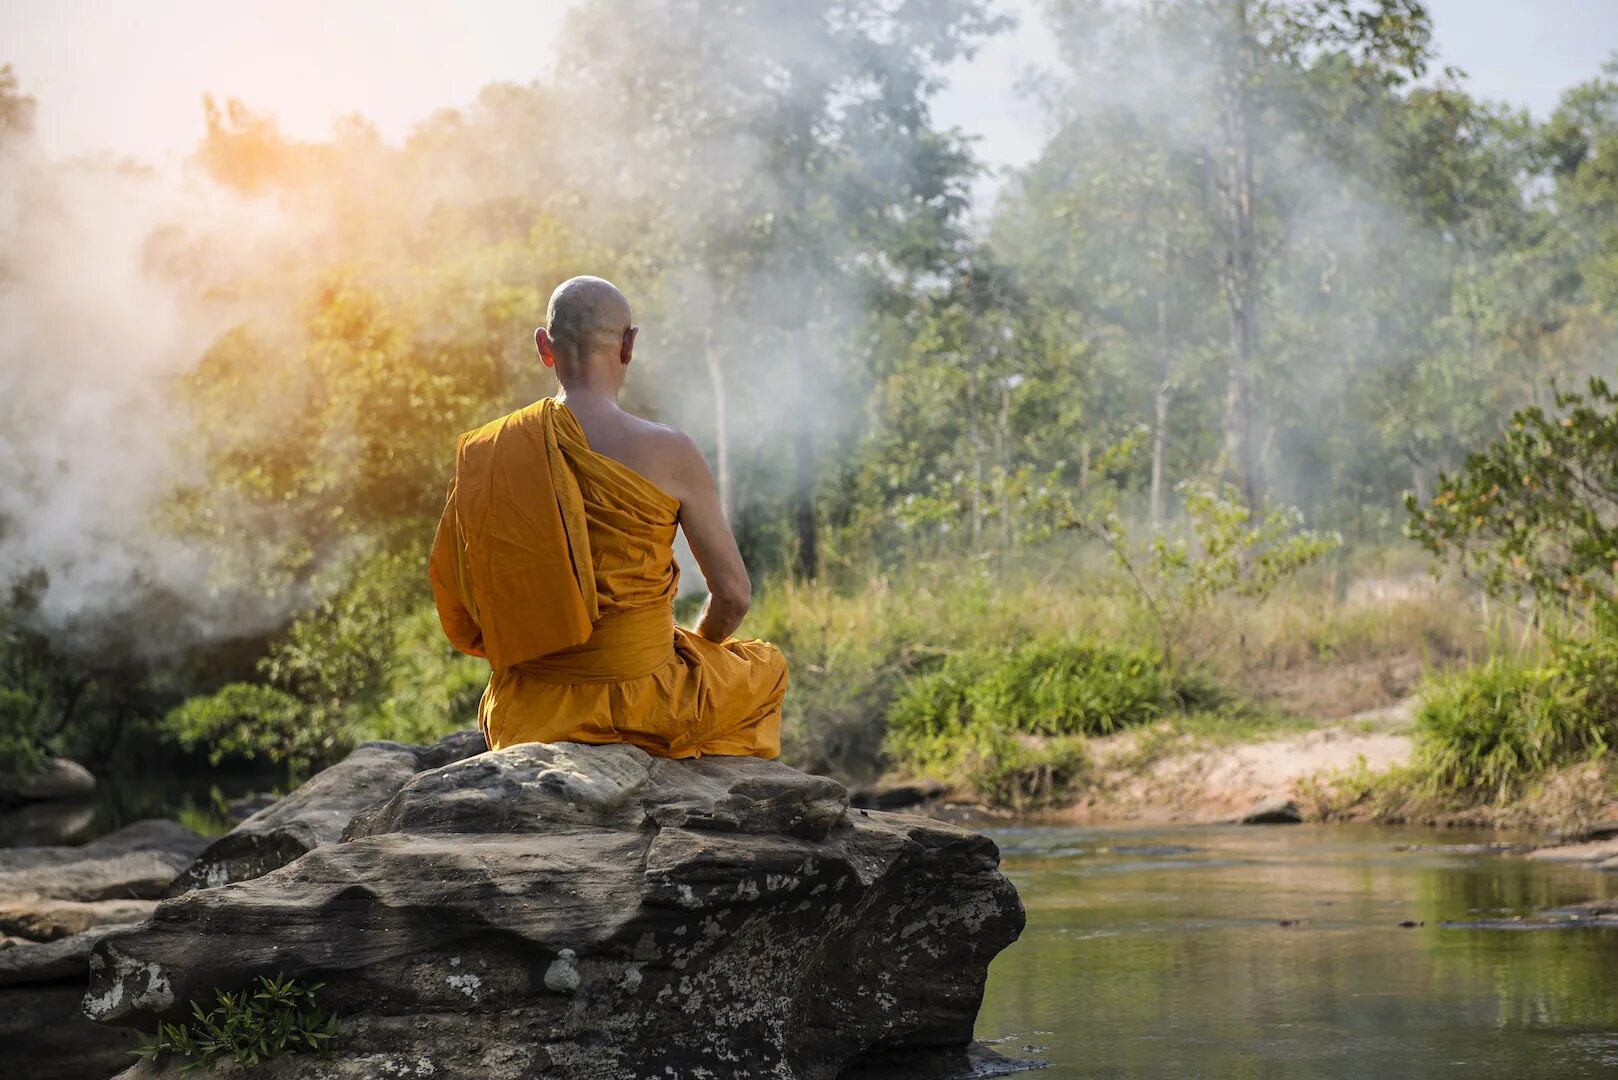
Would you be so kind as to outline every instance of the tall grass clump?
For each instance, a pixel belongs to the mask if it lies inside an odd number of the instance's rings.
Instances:
[[[949,655],[1001,653],[1008,644],[1088,632],[1134,642],[1142,641],[1121,598],[1089,592],[1087,577],[1069,564],[1043,566],[1032,560],[1012,568],[964,559],[931,566],[912,566],[898,573],[853,575],[836,583],[773,579],[755,604],[745,631],[779,645],[790,661],[791,685],[784,710],[783,757],[799,767],[853,779],[873,778],[889,763],[884,750],[889,709],[915,675],[936,669]]]
[[[1604,635],[1558,643],[1549,662],[1539,663],[1507,655],[1495,656],[1478,667],[1434,680],[1417,713],[1418,751],[1416,766],[1428,793],[1505,799],[1551,769],[1602,755],[1618,738],[1618,639]]]
[[[1202,685],[1177,682],[1156,656],[1145,650],[1119,648],[1072,640],[1053,640],[1034,643],[1005,652],[974,652],[951,655],[936,668],[911,680],[887,712],[892,735],[939,734],[992,724],[1022,733],[1046,735],[1105,735],[1126,727],[1151,723],[1182,704],[1182,689],[1200,699],[1210,694]]]
[[[1079,638],[1042,639],[1017,648],[960,651],[908,680],[887,711],[887,753],[902,770],[968,783],[980,797],[1001,805],[1028,806],[1060,797],[1085,771],[1084,737],[1149,724],[1174,711],[1214,704],[1217,694],[1203,681],[1176,676],[1149,650],[1100,645]]]
[[[810,582],[775,577],[761,587],[745,633],[774,642],[788,657],[792,680],[784,714],[783,757],[796,766],[861,782],[891,767],[938,773],[938,760],[985,756],[981,741],[952,758],[920,752],[917,737],[945,740],[964,726],[914,724],[891,736],[889,722],[918,714],[943,718],[966,710],[1008,720],[1006,733],[1048,739],[1066,731],[1078,737],[1201,710],[1208,680],[1239,690],[1241,725],[1255,710],[1321,717],[1384,705],[1395,695],[1380,684],[1348,693],[1326,668],[1344,663],[1421,671],[1424,659],[1446,667],[1461,655],[1481,652],[1473,606],[1436,593],[1387,603],[1344,604],[1338,582],[1319,567],[1258,597],[1225,590],[1203,605],[1180,635],[1176,664],[1165,663],[1161,621],[1147,614],[1106,551],[1093,543],[1066,540],[1022,548],[1011,558],[954,557],[877,571],[846,569]]]

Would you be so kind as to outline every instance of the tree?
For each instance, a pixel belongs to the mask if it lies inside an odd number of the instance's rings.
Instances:
[[[1553,182],[1559,228],[1577,263],[1577,287],[1584,298],[1609,312],[1618,306],[1618,56],[1604,66],[1604,76],[1571,88],[1539,133],[1537,150]]]
[[[1425,505],[1412,496],[1407,499],[1410,534],[1436,556],[1454,558],[1463,569],[1479,572],[1485,584],[1497,594],[1529,594],[1543,604],[1562,606],[1576,614],[1591,605],[1618,613],[1618,394],[1601,378],[1590,379],[1584,392],[1558,392],[1553,412],[1532,405],[1517,412],[1505,432],[1488,447],[1469,456],[1462,471],[1441,477],[1436,493]]]
[[[732,513],[739,502],[735,444],[745,442],[755,461],[774,461],[783,442],[792,517],[797,570],[813,577],[819,564],[815,499],[817,431],[828,424],[820,403],[830,395],[870,291],[938,265],[951,224],[963,208],[969,161],[955,137],[933,131],[926,104],[940,68],[1001,24],[981,0],[924,0],[885,6],[846,0],[818,5],[771,0],[638,0],[588,6],[573,15],[563,45],[565,84],[576,89],[586,128],[602,136],[564,165],[636,209],[626,215],[645,230],[634,243],[657,278],[673,350],[702,358],[721,500]],[[631,147],[637,167],[626,171],[621,155]]]
[[[0,144],[32,133],[37,102],[35,98],[21,93],[19,80],[13,69],[12,64],[0,65]]]
[[[1368,79],[1389,87],[1425,70],[1431,24],[1417,0],[1263,3],[1252,0],[1171,0],[1142,6],[1090,0],[1056,0],[1049,9],[1070,66],[1070,79],[1056,109],[1065,126],[1119,125],[1119,116],[1133,120],[1139,135],[1131,140],[1163,159],[1186,156],[1199,165],[1201,185],[1188,184],[1159,169],[1154,187],[1182,235],[1188,218],[1202,235],[1192,259],[1175,258],[1166,231],[1147,247],[1162,265],[1196,263],[1216,277],[1225,326],[1222,435],[1224,471],[1254,508],[1261,502],[1263,452],[1273,436],[1256,437],[1255,392],[1267,358],[1261,332],[1262,310],[1276,277],[1275,260],[1285,239],[1300,147],[1307,145],[1315,68],[1341,58]],[[1123,168],[1135,167],[1138,158],[1120,158]]]

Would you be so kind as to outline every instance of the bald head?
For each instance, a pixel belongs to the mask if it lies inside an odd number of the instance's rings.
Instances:
[[[632,316],[629,302],[618,288],[606,280],[591,276],[579,276],[564,282],[551,294],[546,315],[546,329],[555,351],[558,363],[570,368],[588,363],[593,357],[604,354],[616,357],[622,349],[626,332],[631,328]]]

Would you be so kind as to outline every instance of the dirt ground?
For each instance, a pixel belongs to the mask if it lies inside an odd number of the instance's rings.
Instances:
[[[1210,746],[1183,735],[1167,748],[1151,748],[1149,760],[1140,760],[1150,732],[1132,731],[1091,741],[1090,748],[1096,771],[1095,781],[1081,800],[1058,815],[1071,822],[1204,823],[1229,819],[1270,798],[1289,798],[1302,803],[1306,786],[1320,777],[1363,767],[1378,773],[1408,763],[1412,750],[1411,701],[1264,741]]]
[[[1506,805],[1443,807],[1353,796],[1368,779],[1409,764],[1414,747],[1412,730],[1415,701],[1411,699],[1257,742],[1213,743],[1182,734],[1167,740],[1147,728],[1091,741],[1090,750],[1096,772],[1079,801],[1050,815],[1055,820],[1074,823],[1200,824],[1231,820],[1270,800],[1292,801],[1306,820],[1406,820],[1429,824],[1514,828],[1553,834],[1573,832],[1588,822],[1618,818],[1618,789],[1602,766],[1590,763],[1563,769]]]

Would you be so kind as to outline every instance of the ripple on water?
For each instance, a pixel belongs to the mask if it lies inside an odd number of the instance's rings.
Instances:
[[[1021,891],[1030,916],[1025,937],[995,961],[980,1021],[979,1035],[1049,1030],[1036,1040],[1056,1077],[1171,1078],[1261,1076],[1268,1080],[1581,1080],[1618,1076],[1618,930],[1583,929],[1556,934],[1499,933],[1481,927],[1445,928],[1446,921],[1518,923],[1529,914],[1618,894],[1618,875],[1516,858],[1500,848],[1511,839],[1433,830],[1295,826],[1285,830],[1197,828],[1142,830],[1021,828],[1003,846],[1006,870]]]

